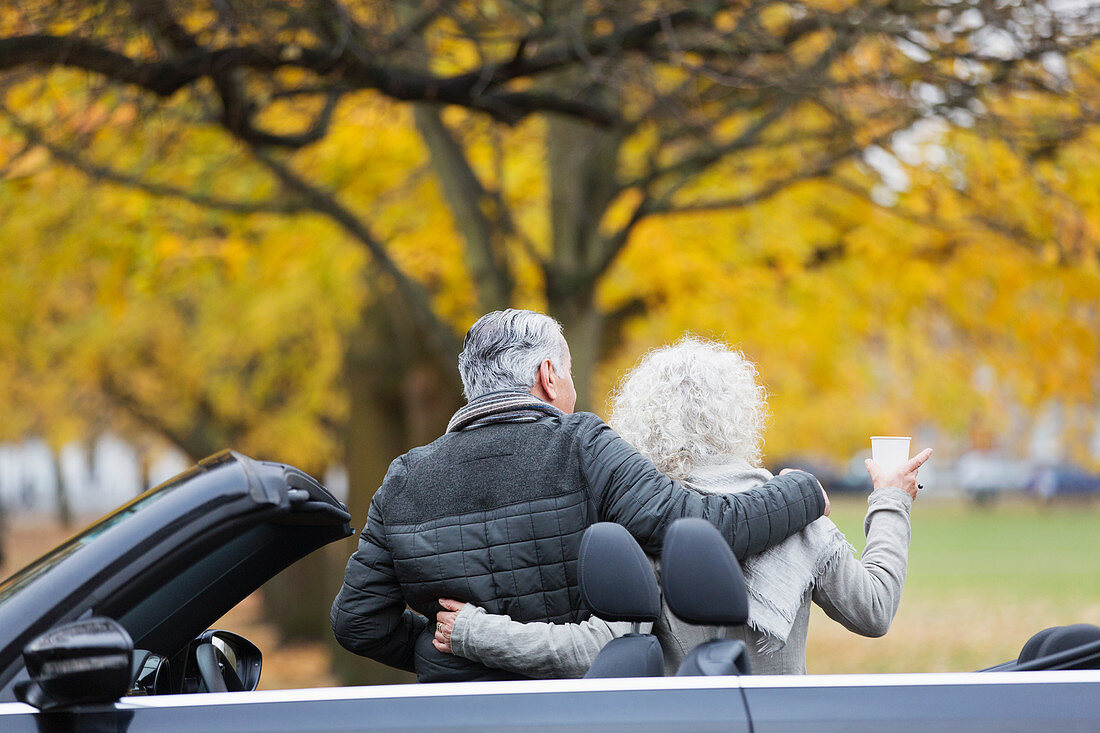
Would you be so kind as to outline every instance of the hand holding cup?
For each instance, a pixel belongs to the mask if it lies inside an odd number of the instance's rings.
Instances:
[[[872,479],[875,490],[887,487],[897,487],[907,492],[912,498],[916,499],[918,488],[917,475],[920,467],[926,462],[933,452],[931,448],[926,448],[914,457],[901,464],[889,469],[883,469],[874,459],[867,459],[864,463]]]

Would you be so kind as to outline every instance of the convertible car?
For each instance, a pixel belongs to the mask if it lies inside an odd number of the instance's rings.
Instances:
[[[780,677],[730,673],[667,677],[639,677],[258,691],[262,653],[240,635],[206,628],[276,573],[319,547],[352,534],[348,510],[321,485],[297,469],[224,451],[134,500],[0,584],[0,732],[13,733],[88,731],[222,731],[557,730],[561,729],[727,731],[907,731],[1100,730],[1100,671],[1082,668],[1100,656],[1098,644],[1084,644],[1084,653],[1040,656],[1037,661],[982,673]]]

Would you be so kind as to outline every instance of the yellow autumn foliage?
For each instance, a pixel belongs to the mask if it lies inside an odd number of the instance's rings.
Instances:
[[[642,352],[689,331],[728,340],[757,362],[772,397],[768,455],[819,453],[845,457],[865,445],[866,435],[934,429],[960,447],[977,431],[1008,436],[1014,411],[1035,411],[1050,398],[1095,407],[1100,330],[1100,130],[1087,126],[1070,139],[1050,140],[1074,109],[1022,93],[986,100],[999,116],[1019,120],[1019,137],[987,137],[980,124],[955,128],[923,143],[926,159],[905,164],[908,187],[891,192],[897,203],[878,203],[859,192],[882,186],[877,173],[857,157],[821,178],[808,177],[743,208],[651,217],[637,226],[595,293],[604,314],[641,299],[646,314],[627,320],[623,342],[600,362],[593,393],[603,395]],[[150,418],[180,435],[206,423],[233,436],[241,450],[316,468],[339,458],[338,427],[348,412],[343,361],[350,333],[367,303],[392,296],[392,285],[347,233],[316,213],[236,213],[88,177],[61,164],[10,120],[0,119],[0,404],[7,414],[0,440],[40,432],[59,442],[113,425],[141,431]],[[465,246],[410,108],[369,91],[345,95],[323,140],[278,160],[322,185],[365,221],[397,266],[424,287],[436,314],[458,334],[479,314]],[[81,73],[56,70],[3,89],[4,107],[97,163],[206,200],[284,203],[278,180],[216,126],[196,118],[197,100],[185,90],[153,112],[125,90],[97,90]],[[478,179],[499,194],[517,230],[506,238],[516,306],[547,308],[547,278],[537,259],[551,259],[553,226],[544,117],[505,128],[466,110],[443,111]],[[813,105],[796,106],[756,145],[704,170],[670,195],[674,204],[749,194],[799,171],[807,158],[831,152],[809,133],[830,128],[830,111]],[[627,181],[692,154],[691,146],[659,145],[659,129],[642,121],[619,149],[618,175]],[[444,21],[428,34],[441,73],[456,73],[484,62],[453,21]],[[855,144],[868,146],[886,129],[875,114],[890,102],[856,92],[849,111]],[[898,61],[897,50],[868,44],[829,70],[840,81]],[[267,106],[262,120],[267,130],[298,132],[320,100]],[[607,207],[599,224],[605,235],[626,225],[639,201],[639,189],[627,189]],[[707,142],[728,143],[758,121],[751,110],[716,122]],[[776,5],[762,19],[775,32],[791,21],[789,8]],[[820,54],[827,33],[808,35],[795,56]],[[667,89],[684,81],[682,71],[666,68],[653,75]],[[848,3],[822,0],[814,5],[836,11]],[[626,90],[624,105],[646,103]]]

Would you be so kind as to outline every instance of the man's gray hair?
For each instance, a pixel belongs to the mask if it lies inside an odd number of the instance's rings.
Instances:
[[[519,390],[528,391],[534,386],[539,365],[548,358],[557,376],[565,376],[567,348],[560,323],[548,315],[528,310],[507,309],[488,313],[473,324],[467,333],[459,360],[459,370],[467,400],[472,400],[491,392],[505,390]]]

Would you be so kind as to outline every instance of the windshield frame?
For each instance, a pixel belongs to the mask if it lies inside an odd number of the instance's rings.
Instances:
[[[22,589],[107,531],[144,508],[168,495],[175,489],[186,483],[204,470],[200,465],[193,467],[169,480],[145,492],[97,521],[5,579],[0,585],[0,608]]]

